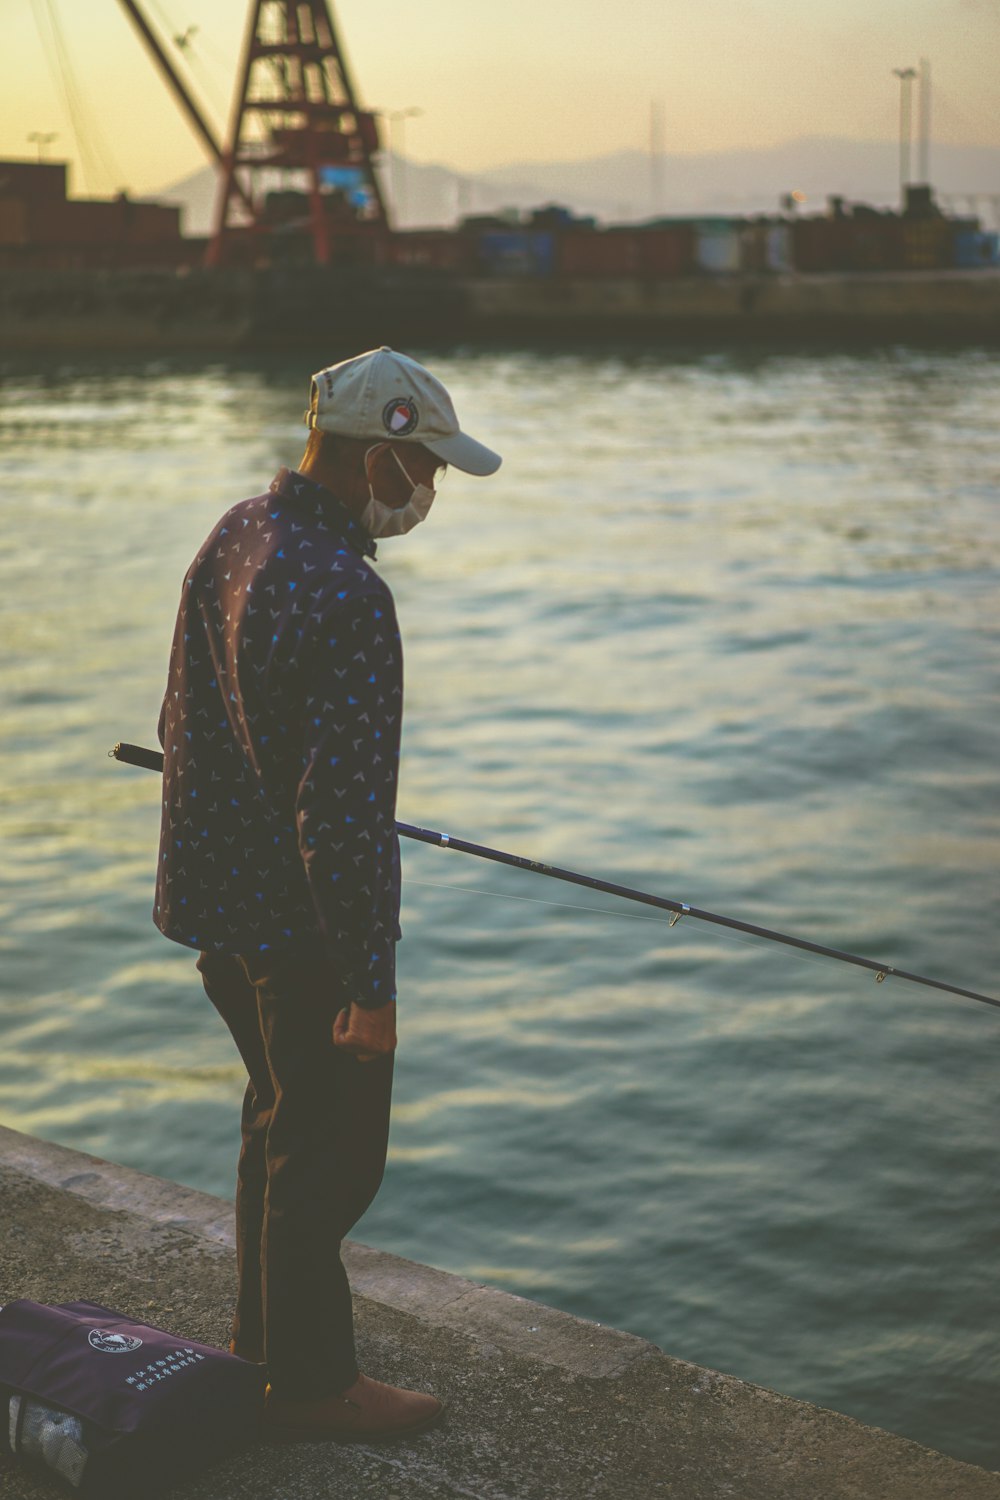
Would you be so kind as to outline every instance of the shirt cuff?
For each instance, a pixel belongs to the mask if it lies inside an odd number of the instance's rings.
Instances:
[[[395,951],[395,942],[391,940],[367,951],[367,962],[360,962],[345,975],[345,990],[351,1001],[366,1010],[377,1010],[396,1000]],[[334,964],[343,965],[343,952],[330,954]]]

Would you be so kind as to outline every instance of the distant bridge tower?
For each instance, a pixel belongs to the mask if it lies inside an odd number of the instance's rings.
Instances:
[[[208,263],[218,265],[272,257],[282,244],[311,245],[312,258],[317,265],[352,257],[359,239],[367,241],[388,229],[386,210],[371,158],[380,149],[375,114],[361,110],[327,0],[251,0],[245,38],[240,85],[221,166],[214,234],[208,251]]]

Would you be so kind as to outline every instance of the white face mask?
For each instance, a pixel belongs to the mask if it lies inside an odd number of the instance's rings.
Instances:
[[[435,497],[435,490],[422,484],[414,484],[395,451],[390,448],[391,453],[403,474],[411,486],[411,494],[406,504],[399,508],[391,507],[375,497],[370,474],[368,479],[370,498],[361,515],[361,522],[373,538],[405,534],[426,518]],[[365,453],[365,465],[367,474],[370,455],[384,445],[376,444]]]

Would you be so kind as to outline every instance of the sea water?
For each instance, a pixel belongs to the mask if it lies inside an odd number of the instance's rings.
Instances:
[[[448,474],[427,525],[378,549],[404,631],[407,689],[399,817],[996,994],[1000,736],[997,719],[1000,357],[894,348],[872,353],[455,352],[427,357],[453,390],[466,427],[505,455],[495,479]],[[405,845],[399,1053],[389,1171],[357,1238],[651,1338],[670,1353],[852,1414],[975,1462],[1000,1466],[996,1118],[1000,1015],[988,1007],[779,948],[450,852]],[[2,858],[0,1119],[6,1124],[219,1194],[232,1194],[243,1071],[231,1041],[202,994],[190,953],[163,940],[149,920],[159,812],[156,776],[107,760],[117,739],[153,744],[176,602],[186,565],[222,510],[301,456],[308,362],[8,362],[0,385]]]

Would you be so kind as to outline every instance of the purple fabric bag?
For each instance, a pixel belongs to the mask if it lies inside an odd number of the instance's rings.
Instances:
[[[85,1301],[49,1306],[21,1299],[0,1309],[0,1449],[8,1455],[38,1460],[83,1495],[144,1494],[200,1469],[255,1436],[262,1410],[266,1377],[264,1369],[210,1347],[131,1320],[119,1313]]]

